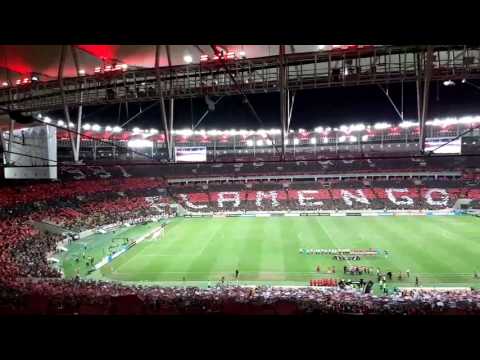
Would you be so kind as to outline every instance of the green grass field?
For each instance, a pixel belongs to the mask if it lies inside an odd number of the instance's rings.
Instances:
[[[324,217],[212,218],[176,219],[167,225],[164,235],[154,240],[142,242],[89,276],[98,279],[171,285],[182,283],[199,285],[216,282],[224,275],[227,281],[233,282],[235,268],[240,270],[240,284],[269,284],[302,285],[315,278],[361,278],[343,274],[343,267],[349,262],[333,260],[331,256],[299,254],[299,248],[374,248],[389,251],[389,256],[365,257],[350,264],[368,266],[394,272],[393,285],[414,286],[415,275],[419,277],[421,286],[479,286],[480,281],[472,276],[475,270],[480,271],[480,219],[468,216],[399,216],[395,217]],[[100,260],[103,248],[114,238],[139,237],[159,224],[148,224],[120,230],[115,234],[95,235],[83,241],[88,244],[88,253],[95,253],[96,263]],[[63,259],[63,264],[67,278],[74,275],[75,268],[79,266],[72,260],[79,251],[83,251],[83,245],[75,243]],[[409,279],[397,280],[398,271],[404,272],[408,269],[412,272]],[[336,267],[336,274],[327,274],[327,268]],[[363,279],[374,279],[375,275],[371,274]],[[316,272],[316,265],[320,266],[321,274]]]

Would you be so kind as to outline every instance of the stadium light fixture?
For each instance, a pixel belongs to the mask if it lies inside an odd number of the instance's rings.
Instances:
[[[118,133],[122,131],[122,128],[118,126],[116,126],[113,128],[113,132],[116,133]]]
[[[87,123],[82,126],[83,130],[89,131],[91,129],[91,125]]]
[[[418,126],[418,124],[417,122],[407,121],[402,121],[399,125],[399,127],[405,129],[405,128],[409,128],[413,127]]]
[[[446,86],[454,86],[455,84],[455,82],[451,80],[447,80],[443,82],[443,85]]]
[[[185,63],[189,64],[192,63],[193,59],[192,60],[192,56],[188,55],[185,55],[184,58]]]
[[[44,117],[43,120],[44,123],[51,123],[51,119],[48,117]]]
[[[160,132],[156,129],[152,129],[154,128],[150,129],[150,133],[153,135],[157,134]]]
[[[251,147],[252,145],[253,147],[253,140],[249,139],[246,141],[247,146]]]
[[[310,139],[310,143],[312,144],[316,144],[317,143],[317,139],[313,137],[313,138]]]
[[[350,142],[353,143],[357,141],[357,137],[355,136],[350,136]]]
[[[318,45],[318,50],[322,50],[325,49],[325,45]]]
[[[384,122],[380,123],[376,123],[374,126],[374,129],[379,130],[387,129],[391,127],[391,124]]]
[[[466,79],[465,78],[461,80],[462,83],[466,83]]]
[[[32,76],[31,79],[33,81],[37,81],[40,79],[36,76]]]
[[[246,54],[244,50],[242,50],[239,52],[239,56],[243,58],[246,57]]]
[[[128,65],[126,64],[122,64],[121,67],[122,70],[125,71],[128,69]]]
[[[153,146],[153,142],[149,140],[141,139],[134,139],[136,140],[132,140],[128,141],[127,146],[130,148],[142,148],[151,147]]]
[[[324,137],[323,139],[323,143],[326,144],[330,141],[329,140],[328,137]]]
[[[42,119],[42,114],[40,113],[36,115],[38,116],[37,117],[38,119]]]
[[[110,132],[112,131],[112,127],[110,126],[106,126],[105,129],[105,131]]]
[[[3,82],[2,85],[4,87],[8,87],[9,86],[8,82]]]
[[[69,126],[68,124],[69,128],[73,128],[74,127],[74,123],[70,122],[69,121]]]
[[[313,130],[318,133],[322,133],[324,131],[323,127],[317,127]]]
[[[257,144],[256,142],[257,146],[263,146],[263,140],[259,139],[261,140],[257,140]]]
[[[79,77],[80,76],[84,76],[86,73],[84,69],[80,69],[78,72]]]
[[[298,145],[299,143],[299,139],[298,138],[294,138],[293,141],[294,145]]]
[[[350,125],[350,131],[364,131],[365,129],[365,125],[360,123],[361,124],[358,124]]]
[[[65,124],[66,123],[62,120],[58,120],[57,123],[58,126],[64,126]]]
[[[101,130],[101,126],[97,124],[95,124],[92,126],[92,130],[95,131],[99,131]]]
[[[137,127],[136,127],[132,129],[132,132],[135,134],[137,134],[143,131]]]
[[[346,138],[346,136],[340,136],[338,140],[339,140],[340,144],[341,143],[345,142]]]
[[[368,135],[363,135],[362,138],[363,143],[364,142],[368,141]]]

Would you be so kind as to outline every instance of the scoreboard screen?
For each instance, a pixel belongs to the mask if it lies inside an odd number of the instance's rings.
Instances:
[[[462,139],[460,138],[452,141],[453,138],[425,138],[425,152],[429,152],[433,151],[434,154],[461,154],[461,147]],[[447,142],[451,141],[450,143]],[[443,146],[440,148],[438,147]]]
[[[206,162],[207,158],[207,148],[204,146],[197,147],[175,147],[175,162]]]

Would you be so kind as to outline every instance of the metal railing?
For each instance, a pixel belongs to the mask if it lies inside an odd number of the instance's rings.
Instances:
[[[160,68],[159,73],[161,82],[157,82],[155,68],[113,72],[64,79],[65,101],[67,105],[75,107],[82,103],[86,105],[95,105],[113,103],[151,101],[160,99],[160,86],[165,96],[179,99],[209,95],[219,96],[236,94],[238,90],[222,63],[203,63]],[[287,70],[287,88],[291,90],[393,83],[415,81],[417,77],[416,72],[416,53],[425,53],[425,46],[400,47],[396,46],[384,46],[341,53],[321,53],[317,52],[288,54],[285,58]],[[12,87],[0,90],[0,107],[26,111],[54,110],[64,107],[58,80],[45,82],[37,82],[24,86]],[[271,92],[279,91],[279,56],[268,57],[236,60],[227,64],[229,70],[234,76],[238,86],[247,94]],[[480,47],[459,45],[453,46],[434,46],[434,55],[432,80],[480,78]]]

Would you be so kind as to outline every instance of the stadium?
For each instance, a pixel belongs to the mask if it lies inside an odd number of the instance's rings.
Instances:
[[[473,112],[435,110],[435,95],[477,91],[476,80],[480,78],[480,47],[467,45],[392,46],[388,45],[107,45],[0,46],[5,55],[0,66],[0,130],[2,161],[0,201],[0,314],[101,315],[245,314],[480,315],[480,231],[480,116]],[[338,91],[359,91],[371,97],[374,89],[391,114],[390,118],[355,121],[325,120],[319,97],[339,98]]]

